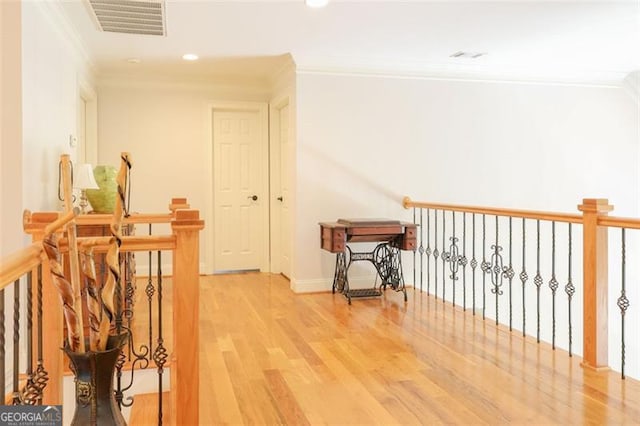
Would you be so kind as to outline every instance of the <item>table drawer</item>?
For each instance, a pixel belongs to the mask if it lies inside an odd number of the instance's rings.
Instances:
[[[342,227],[325,226],[322,224],[320,224],[321,228],[321,248],[330,252],[335,253],[343,252],[345,250],[346,240],[346,229]]]
[[[400,248],[403,250],[408,250],[412,251],[416,249],[417,245],[417,229],[416,225],[406,225],[405,228],[404,233],[401,237],[400,242]]]

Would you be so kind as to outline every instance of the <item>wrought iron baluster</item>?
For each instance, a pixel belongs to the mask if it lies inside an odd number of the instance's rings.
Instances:
[[[432,251],[430,245],[430,209],[427,209],[427,230],[426,234],[427,240],[427,247],[425,252],[427,256],[427,263],[426,261],[427,267],[427,292],[429,295],[430,289],[430,258]]]
[[[38,333],[37,337],[38,341],[37,346],[37,366],[35,374],[35,383],[37,395],[37,405],[42,405],[43,391],[49,379],[48,374],[44,367],[43,352],[43,314],[42,273],[42,265],[38,265],[37,297]],[[4,330],[2,330],[2,335],[4,335]],[[5,300],[2,296],[2,302]]]
[[[512,244],[512,218],[510,215],[509,220],[509,263],[508,267],[506,271],[506,276],[509,281],[509,330],[512,331],[513,317],[512,294],[512,286],[513,278],[515,274],[513,267],[512,258],[513,251]]]
[[[136,288],[133,278],[135,275],[135,265],[134,254],[130,252],[124,253],[125,271],[124,275],[125,277],[125,293],[124,314],[127,321],[127,328],[131,331],[134,305],[134,300]],[[131,354],[129,352],[129,360]]]
[[[133,406],[134,400],[134,396],[128,396],[125,402],[125,397],[124,393],[133,387],[134,379],[134,373],[137,368],[146,369],[152,358],[153,319],[152,298],[155,292],[152,279],[152,252],[148,251],[148,282],[145,290],[148,300],[148,329],[149,331],[148,344],[141,344],[136,350],[135,345],[135,338],[131,326],[131,320],[133,316],[133,309],[135,293],[135,286],[132,281],[134,264],[133,263],[133,257],[131,253],[124,253],[123,257],[125,274],[125,307],[122,312],[120,317],[121,321],[123,316],[128,319],[127,326],[123,325],[120,321],[121,332],[128,334],[127,347],[127,356],[123,350],[121,352],[116,365],[117,379],[116,400],[120,408]],[[127,359],[130,361],[130,376],[126,385],[122,379],[122,369]],[[149,235],[152,235],[152,225],[149,223]]]
[[[463,286],[463,311],[466,311],[466,267],[467,263],[466,250],[466,212],[463,212],[463,232],[462,236],[463,242],[463,251],[461,259],[462,270]]]
[[[130,361],[129,377],[126,385],[123,383],[119,384],[119,388],[116,394],[116,400],[121,407],[129,407],[133,405],[134,401],[134,396],[129,396],[125,398],[125,392],[129,391],[133,387],[135,371],[138,369],[146,369],[151,359],[151,348],[145,344],[141,344],[136,350],[135,343],[135,337],[131,327],[122,325],[123,331],[128,335],[127,346],[128,357],[124,355],[124,350],[121,353],[117,364],[121,369],[127,359]],[[131,298],[131,302],[128,309],[123,310],[126,318],[132,318],[133,314],[133,299]],[[133,259],[129,254],[125,254],[127,261]],[[149,274],[151,274],[152,269],[150,263],[149,268]],[[152,325],[150,321],[149,325],[150,329]]]
[[[34,382],[33,367],[33,305],[32,307],[33,300],[32,296],[33,286],[33,272],[29,272],[27,276],[27,355],[27,364],[26,368],[27,380],[22,393],[22,399],[25,404],[35,405],[37,398],[37,394]]]
[[[526,271],[526,219],[522,217],[522,269],[519,276],[522,284],[522,333],[523,337],[526,336],[526,301],[525,299],[526,289],[525,285],[528,279],[528,275]]]
[[[495,295],[495,324],[498,325],[499,321],[499,296],[503,292],[498,288],[501,286],[502,268],[501,269],[502,262],[501,256],[498,252],[502,249],[499,245],[499,218],[496,214],[495,219],[495,236],[494,255],[495,259],[492,259],[493,267],[493,275],[494,281],[492,291]],[[500,259],[499,263],[495,260]]]
[[[501,290],[503,278],[507,272],[507,268],[503,266],[503,259],[501,254],[502,248],[499,244],[499,218],[496,214],[495,219],[495,244],[491,246],[493,253],[491,257],[490,267],[489,271],[491,275],[492,285],[491,291],[495,296],[495,324],[498,325],[499,321],[499,296],[503,294],[503,291]]]
[[[424,249],[423,240],[424,236],[423,223],[423,210],[421,207],[420,212],[420,223],[419,227],[420,231],[420,244],[419,248],[420,260],[420,291],[423,292],[423,284],[424,276],[423,272],[424,258]]]
[[[452,237],[449,238],[451,242],[448,251],[443,253],[443,257],[449,264],[449,268],[451,273],[450,278],[452,281],[452,289],[453,293],[452,300],[453,305],[455,306],[456,294],[456,282],[458,279],[458,272],[462,257],[459,253],[458,243],[458,239],[456,236],[455,224],[456,220],[455,215],[455,211],[452,211],[452,220],[453,224],[452,229]],[[443,290],[443,302],[445,295]],[[443,287],[444,289],[444,276],[443,278]]]
[[[434,259],[434,296],[437,301],[438,281],[438,259],[439,255],[438,246],[438,211],[436,208],[434,211],[434,225],[435,229],[434,234],[434,253],[433,251]]]
[[[541,342],[540,341],[540,289],[543,282],[542,277],[540,273],[540,220],[538,219],[536,224],[537,234],[536,257],[537,272],[534,278],[534,283],[536,287],[537,299],[537,329],[536,333],[537,343]]]
[[[446,245],[445,241],[446,233],[446,217],[445,210],[442,210],[442,251],[441,255],[442,263],[442,303],[445,304],[445,279],[446,275],[445,271],[446,253]]]
[[[456,233],[455,226],[455,211],[452,211],[452,239],[451,237],[452,245],[451,271],[452,289],[452,302],[455,307],[456,301],[456,285],[458,267],[459,259],[458,251],[456,243],[457,243]]]
[[[152,299],[155,292],[155,288],[153,283],[152,274],[152,251],[148,251],[148,280],[147,285],[145,289],[145,293],[147,297],[148,303],[148,316],[149,344],[149,350],[151,351],[153,347],[153,316],[152,318],[153,306]],[[149,224],[149,235],[152,236],[152,224]]]
[[[556,350],[555,349],[556,333],[556,291],[559,285],[556,279],[555,271],[556,257],[556,235],[555,228],[556,222],[552,220],[552,277],[549,283],[549,287],[552,292],[552,349]]]
[[[19,405],[21,401],[19,389],[19,364],[20,332],[20,293],[19,289],[20,283],[20,279],[16,279],[13,287],[14,295],[13,318],[13,384],[12,405]]]
[[[413,285],[415,289],[416,283],[416,250],[414,247],[413,254]],[[413,224],[416,224],[416,209],[414,206],[413,211]]]
[[[569,337],[569,356],[572,357],[572,313],[571,304],[572,298],[575,292],[575,288],[572,282],[572,224],[568,223],[568,281],[565,287],[565,291],[568,297],[568,317],[569,331],[568,329]]]
[[[625,314],[630,304],[629,300],[626,296],[626,229],[622,227],[621,232],[622,241],[621,264],[621,292],[620,296],[617,300],[617,304],[620,309],[621,315],[621,378],[625,380],[625,359],[626,355],[625,336]]]
[[[476,229],[475,220],[476,214],[472,212],[472,259],[470,263],[472,270],[472,303],[473,315],[476,316],[476,268],[478,264],[476,257],[476,251],[475,249],[476,245],[475,240],[476,242]]]
[[[122,296],[122,278],[123,274],[121,272],[117,278],[115,285],[115,307],[116,311],[115,320],[115,325],[116,333],[119,334],[122,332],[123,315]],[[123,264],[124,258],[123,254],[119,250],[118,256],[118,260],[119,270],[123,272]]]
[[[163,409],[162,400],[163,386],[162,382],[163,376],[163,369],[168,357],[167,351],[164,346],[162,322],[162,312],[163,314],[162,303],[163,294],[162,281],[161,254],[158,250],[157,255],[158,262],[157,269],[157,283],[158,317],[158,332],[157,345],[153,355],[153,359],[157,367],[158,377],[158,402],[159,406],[158,413],[158,421],[161,426],[163,417]]]
[[[482,216],[482,258],[481,269],[483,273],[482,276],[482,315],[483,321],[486,317],[486,276],[489,272],[491,268],[490,265],[486,260],[486,216],[484,213]]]

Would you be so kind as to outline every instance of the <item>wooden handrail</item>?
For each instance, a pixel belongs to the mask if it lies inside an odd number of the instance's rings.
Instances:
[[[0,260],[0,289],[4,289],[8,285],[12,283],[19,278],[36,268],[42,261],[42,256],[43,250],[42,243],[36,242]]]
[[[433,203],[412,201],[409,197],[403,197],[403,207],[406,209],[413,207],[418,208],[424,208],[481,214],[485,214],[508,217],[516,217],[529,219],[542,220],[570,223],[582,224],[582,215],[541,211],[510,209],[502,208],[470,206]]]
[[[154,235],[150,236],[125,236],[121,237],[122,243],[120,247],[121,252],[149,251],[164,250],[174,250],[176,246],[176,239],[174,235],[161,235],[157,236]],[[113,237],[106,237],[82,237],[78,238],[78,244],[85,247],[89,246],[93,247],[94,252],[98,253],[107,251],[109,242]],[[65,251],[67,247],[67,239],[61,239],[59,243],[61,252]]]
[[[413,201],[408,197],[403,197],[403,207],[406,209],[413,207],[420,208],[426,208],[462,212],[493,215],[509,217],[515,217],[581,224],[583,223],[583,215],[540,211],[512,209],[489,207],[484,207],[457,205]],[[636,229],[640,229],[640,219],[625,217],[601,216],[597,219],[597,226]]]
[[[60,216],[57,212],[49,212],[30,214],[32,213],[25,210],[23,227],[25,232],[30,233],[41,230],[45,226],[49,226],[51,220]],[[175,215],[169,213],[160,213],[156,214],[133,214],[123,219],[123,223],[128,224],[169,224]],[[109,225],[111,222],[112,215],[108,214],[80,214],[75,217],[75,221],[77,225]]]
[[[0,290],[34,269],[43,261],[43,247],[41,242],[36,242],[0,260]],[[57,232],[75,217],[79,214],[79,209],[75,208],[64,215],[60,216],[55,220],[44,226],[44,234],[49,234]]]
[[[76,206],[76,208],[59,217],[58,219],[51,223],[45,226],[44,230],[44,234],[47,235],[57,232],[59,230],[69,222],[72,220],[79,214],[80,210]]]
[[[597,221],[598,226],[615,227],[621,228],[640,229],[640,219],[630,218],[624,217],[620,217],[600,216]]]
[[[123,219],[123,224],[151,224],[170,223],[173,217],[173,215],[169,213],[147,214],[141,214],[135,213]],[[76,224],[81,225],[106,225],[111,223],[112,215],[110,214],[85,214],[83,215],[79,215],[76,219]]]
[[[133,213],[123,219],[123,224],[170,224],[175,217],[177,211],[190,208],[186,198],[172,198],[172,202],[169,205],[170,213]],[[32,214],[29,210],[25,210],[23,214],[23,229],[27,234],[41,233],[44,227],[51,226],[54,221],[60,220],[60,212],[39,212]],[[78,225],[110,225],[112,218],[112,214],[76,214],[74,222]],[[67,218],[64,223],[68,222],[71,218]],[[50,233],[45,230],[45,234]]]

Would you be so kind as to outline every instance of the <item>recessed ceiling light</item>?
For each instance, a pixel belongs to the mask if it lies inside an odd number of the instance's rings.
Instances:
[[[127,57],[126,62],[133,64],[137,64],[141,62],[142,61],[138,58],[132,57],[133,58],[128,58]]]
[[[455,58],[468,58],[475,59],[479,57],[487,55],[487,53],[485,52],[473,52],[459,51],[450,55],[450,57]]]
[[[313,8],[320,8],[325,6],[328,4],[329,0],[305,0],[306,5]]]
[[[185,60],[190,61],[194,61],[199,59],[198,55],[189,53],[190,54],[185,54],[181,57]]]

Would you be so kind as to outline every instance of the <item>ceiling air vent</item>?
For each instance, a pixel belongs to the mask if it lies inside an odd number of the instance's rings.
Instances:
[[[148,35],[166,35],[165,18],[165,7],[164,0],[88,0],[88,3],[97,21],[100,30],[107,32],[111,32]]]

